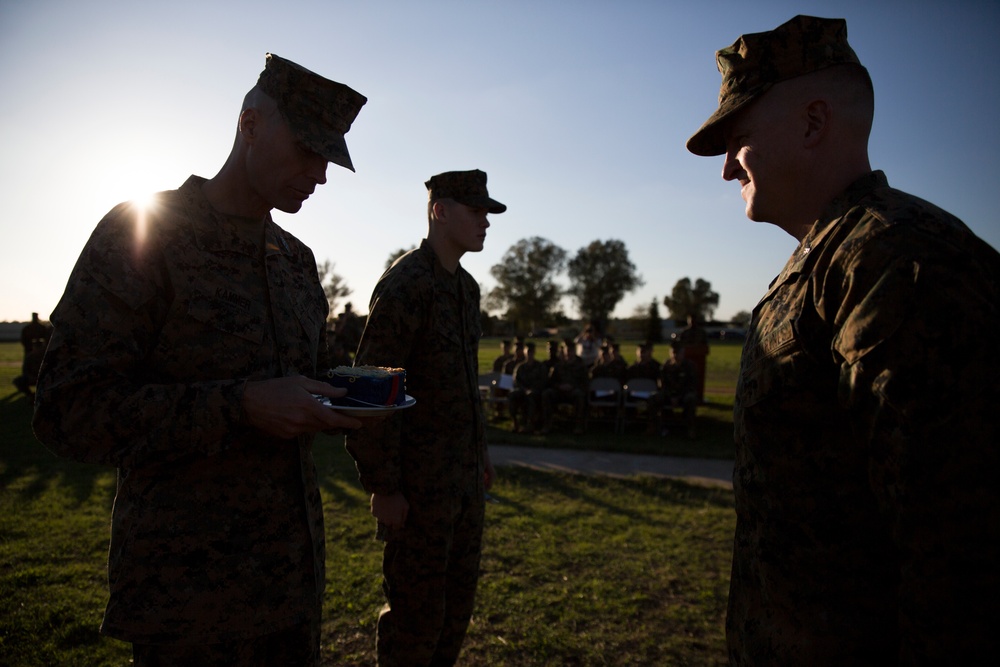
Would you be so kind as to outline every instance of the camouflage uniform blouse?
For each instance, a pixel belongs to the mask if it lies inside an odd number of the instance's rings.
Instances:
[[[204,180],[193,176],[178,190],[159,194],[155,209],[145,216],[128,204],[117,206],[98,225],[82,253],[52,318],[55,330],[42,369],[34,420],[35,435],[57,454],[80,461],[118,467],[118,486],[113,512],[109,567],[110,598],[101,631],[127,641],[205,643],[263,634],[317,615],[324,584],[324,545],[321,507],[309,437],[287,442],[265,436],[244,424],[241,405],[244,382],[294,374],[313,375],[326,358],[325,322],[327,307],[311,251],[272,222],[233,221],[213,210],[200,191]]]
[[[973,235],[958,219],[922,200],[889,188],[883,173],[876,171],[853,184],[818,220],[756,308],[744,351],[735,407],[736,462],[734,484],[738,517],[727,628],[732,664],[807,665],[973,664],[996,639],[1000,518],[997,479],[998,415],[997,348],[999,262],[997,252]]]
[[[417,249],[402,257],[382,276],[373,293],[368,319],[354,365],[374,365],[406,368],[407,393],[416,399],[416,405],[387,420],[372,423],[348,435],[347,446],[357,464],[362,485],[370,493],[391,494],[400,490],[409,500],[416,496],[482,496],[485,443],[484,423],[478,388],[478,345],[481,334],[478,283],[460,266],[454,276],[443,267],[426,241]]]

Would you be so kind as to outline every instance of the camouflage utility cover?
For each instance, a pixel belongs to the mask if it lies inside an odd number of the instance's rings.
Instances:
[[[505,212],[507,207],[489,196],[487,185],[488,175],[481,170],[454,171],[437,174],[425,182],[430,202],[440,199],[452,199],[467,206],[485,208],[491,213],[498,214]]]
[[[328,308],[310,249],[269,220],[228,219],[215,211],[201,193],[202,179],[192,176],[180,189],[159,194],[154,208],[145,215],[128,203],[116,207],[98,225],[84,249],[52,318],[54,332],[42,369],[33,425],[37,437],[56,454],[80,461],[118,467],[118,487],[113,511],[109,569],[110,598],[102,630],[113,637],[140,643],[209,643],[260,635],[316,616],[324,585],[324,545],[321,506],[309,438],[283,441],[261,435],[245,423],[241,408],[244,382],[297,374],[314,376],[317,365],[326,366],[325,322]]]
[[[1000,617],[1000,487],[997,483],[1000,391],[997,334],[1000,329],[1000,256],[959,220],[924,201],[890,188],[882,172],[875,172],[854,183],[816,222],[754,311],[742,359],[735,406],[736,461],[734,475],[737,521],[727,629],[733,665],[988,664],[996,657],[996,619]]]
[[[347,148],[345,137],[362,106],[367,102],[367,98],[345,85],[322,77],[295,63],[270,53],[266,57],[265,69],[260,74],[257,86],[275,101],[297,138],[312,150],[334,163],[354,171],[354,167]]]
[[[696,133],[687,141],[687,148],[694,154],[704,156],[722,155],[725,151],[724,122],[759,97],[777,83],[836,65],[850,64],[863,69],[857,56],[848,43],[846,21],[842,19],[830,19],[799,15],[771,31],[742,35],[730,46],[716,52],[717,67],[722,76],[718,108]]]

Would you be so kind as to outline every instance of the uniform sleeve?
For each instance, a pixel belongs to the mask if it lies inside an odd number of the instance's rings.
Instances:
[[[243,380],[236,379],[190,384],[152,384],[146,376],[144,361],[156,344],[159,327],[167,307],[165,278],[157,267],[157,258],[138,244],[127,211],[119,207],[99,224],[76,264],[64,294],[51,318],[55,328],[40,371],[33,423],[35,436],[56,454],[82,462],[127,466],[170,459],[195,451],[207,455],[225,448],[240,426]]]
[[[401,272],[385,276],[376,287],[370,306],[370,313],[360,341],[354,362],[356,366],[365,365],[406,368],[415,336],[422,326],[425,306],[416,281],[403,279]],[[347,449],[356,462],[361,484],[368,493],[392,494],[399,490],[400,478],[400,461],[399,450],[403,415],[397,414],[382,420],[368,420],[362,428],[348,434],[346,440]]]
[[[961,655],[975,656],[996,630],[989,627],[1000,611],[997,563],[1000,559],[1000,500],[995,475],[998,465],[998,434],[997,345],[989,333],[998,332],[997,253],[970,253],[943,245],[910,247],[908,238],[889,234],[859,251],[844,272],[838,331],[833,340],[833,353],[841,359],[840,396],[853,417],[856,433],[869,445],[871,485],[898,553],[900,618],[902,662],[928,664],[962,662]]]

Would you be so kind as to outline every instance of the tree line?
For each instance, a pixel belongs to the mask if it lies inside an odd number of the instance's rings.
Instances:
[[[570,318],[562,310],[561,301],[564,296],[571,297],[580,319],[591,323],[600,331],[605,331],[611,314],[626,295],[645,284],[632,261],[623,240],[594,240],[580,249],[570,258],[567,251],[545,238],[535,236],[517,241],[489,271],[497,283],[484,297],[484,310],[501,313],[500,317],[517,331],[527,333],[569,322]],[[710,321],[719,302],[719,294],[713,291],[709,280],[684,278],[678,280],[671,291],[662,301],[674,321],[686,321],[690,316],[701,322]],[[331,262],[327,260],[318,267],[321,282],[326,292],[332,317],[339,301],[352,293],[342,277],[335,273]],[[655,297],[647,313],[651,339],[659,338],[659,302]],[[386,268],[413,248],[399,248],[388,256]],[[556,281],[565,272],[570,286],[564,288]],[[749,321],[749,313],[742,312],[736,318]]]

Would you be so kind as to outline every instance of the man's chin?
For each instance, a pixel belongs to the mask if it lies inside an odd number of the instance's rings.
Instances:
[[[294,200],[296,201],[284,202],[280,202],[273,207],[285,213],[293,214],[298,212],[302,208],[303,200]]]

